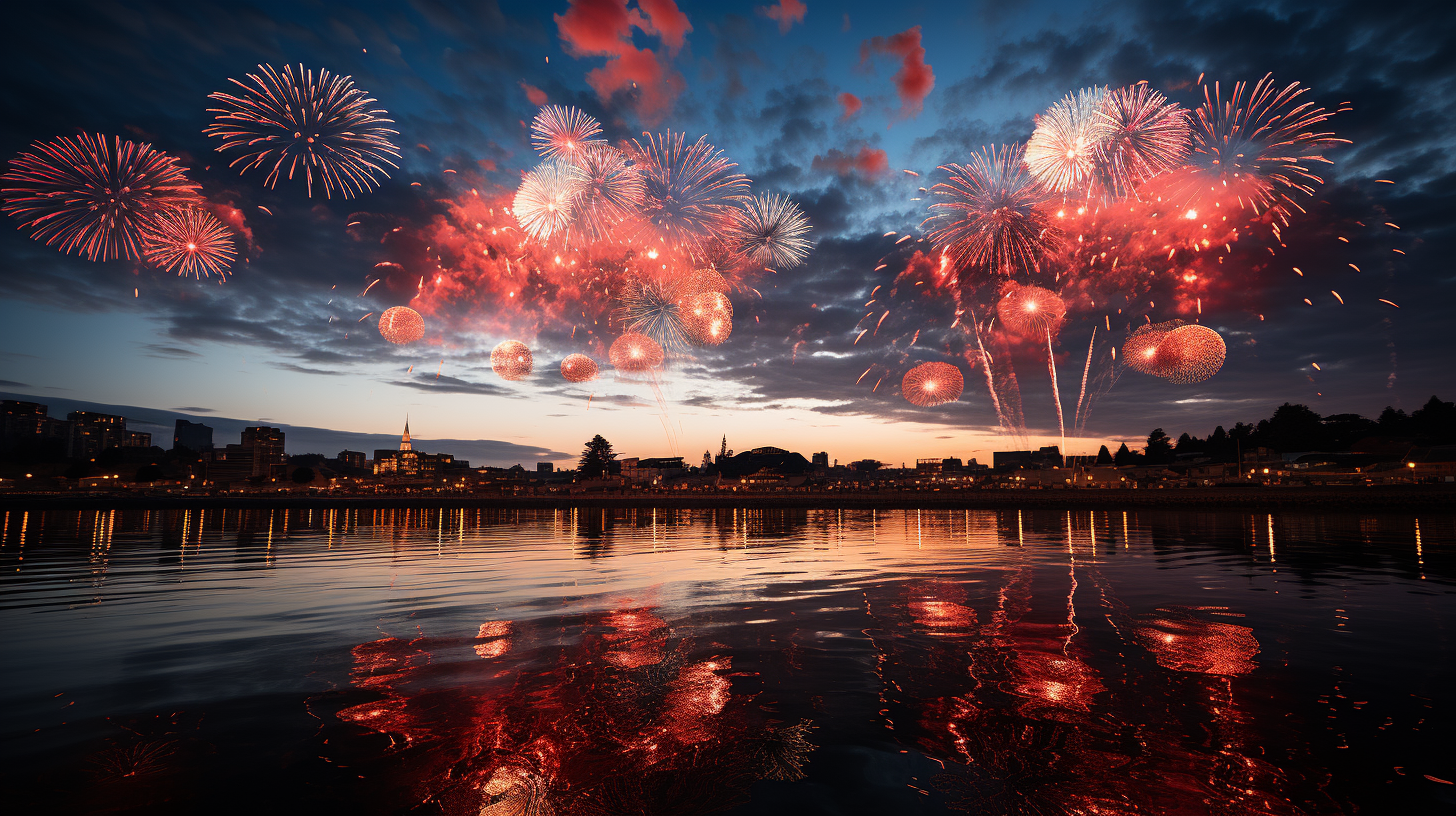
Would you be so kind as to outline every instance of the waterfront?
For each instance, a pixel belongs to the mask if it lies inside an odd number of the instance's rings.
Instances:
[[[1456,667],[1456,519],[1451,515],[1084,509],[873,510],[332,508],[196,509],[7,510],[4,517],[0,617],[11,639],[1,700],[5,782],[26,812],[352,811],[370,813],[1428,813],[1456,808],[1456,754],[1449,746]]]

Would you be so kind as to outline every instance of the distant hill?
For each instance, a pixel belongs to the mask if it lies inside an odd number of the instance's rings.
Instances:
[[[41,403],[48,406],[50,416],[62,419],[71,411],[90,411],[125,416],[128,429],[152,433],[154,445],[170,449],[176,418],[205,423],[214,429],[214,443],[218,446],[239,442],[242,428],[261,425],[280,428],[284,431],[286,451],[291,455],[318,453],[331,457],[345,449],[365,452],[370,457],[375,449],[398,447],[399,435],[358,433],[304,426],[295,426],[272,421],[235,419],[204,413],[190,413],[126,405],[105,404],[58,397],[8,392],[0,392],[0,398]],[[414,448],[432,453],[448,453],[471,462],[472,466],[488,465],[497,466],[524,465],[529,471],[537,461],[574,461],[577,455],[494,440],[430,439],[412,433]]]

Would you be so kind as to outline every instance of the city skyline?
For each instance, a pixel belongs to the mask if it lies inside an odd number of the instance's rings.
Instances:
[[[142,138],[179,155],[216,198],[237,211],[245,258],[226,281],[182,279],[138,264],[65,256],[12,228],[0,231],[4,365],[0,385],[10,397],[53,403],[68,400],[299,428],[369,439],[390,437],[406,414],[435,440],[484,465],[566,460],[594,432],[643,455],[698,456],[699,440],[730,439],[888,461],[1060,444],[1047,376],[1031,362],[1019,363],[1028,432],[1025,446],[1001,430],[984,384],[970,371],[961,400],[931,408],[909,406],[897,392],[898,372],[943,350],[856,336],[861,306],[895,269],[873,270],[904,235],[924,236],[919,186],[981,145],[1027,139],[1035,116],[1071,88],[1146,80],[1190,105],[1199,79],[1301,81],[1320,106],[1352,105],[1328,126],[1355,144],[1337,149],[1324,183],[1287,229],[1289,248],[1251,276],[1258,287],[1210,294],[1199,315],[1228,341],[1228,362],[1211,381],[1182,386],[1128,372],[1095,408],[1084,436],[1068,433],[1064,452],[1082,454],[1140,439],[1154,426],[1207,435],[1218,424],[1258,419],[1285,401],[1373,416],[1387,404],[1412,410],[1449,389],[1453,342],[1442,309],[1452,285],[1440,269],[1448,239],[1451,104],[1439,90],[1443,72],[1420,66],[1437,45],[1408,21],[1423,14],[1417,5],[1373,17],[1354,4],[1290,9],[1114,5],[1105,15],[1055,3],[1011,11],[972,8],[926,28],[918,12],[867,5],[772,19],[753,4],[681,4],[681,24],[628,35],[663,73],[665,94],[600,93],[604,58],[585,47],[568,11],[588,3],[488,8],[474,17],[423,7],[380,15],[254,6],[173,13],[148,4],[97,7],[74,24],[45,9],[20,10],[21,28],[38,32],[5,76],[17,115],[0,127],[0,144],[12,157],[36,141],[79,129]],[[437,217],[458,169],[509,186],[534,164],[527,125],[541,101],[582,106],[619,139],[660,128],[709,135],[762,190],[789,194],[809,214],[816,244],[803,267],[771,276],[755,295],[738,291],[733,337],[670,365],[659,386],[608,375],[587,387],[560,383],[554,366],[578,345],[560,326],[532,327],[533,378],[506,382],[490,371],[490,349],[513,334],[482,311],[431,314],[423,343],[399,348],[381,340],[368,315],[413,300],[421,274],[378,275],[394,257],[349,229],[352,219],[416,230]],[[378,189],[353,200],[307,196],[298,186],[267,187],[226,167],[205,135],[207,95],[258,63],[325,65],[354,77],[394,115],[404,156]],[[1066,329],[1055,350],[1068,414],[1094,316],[1085,312]],[[911,33],[924,54],[899,63],[890,38]],[[918,87],[896,86],[905,66],[925,70]],[[125,80],[88,86],[83,77],[111,76],[126,65]],[[855,378],[880,365],[879,390]],[[123,43],[106,35],[115,23],[133,32]],[[1234,24],[1260,37],[1226,37]]]

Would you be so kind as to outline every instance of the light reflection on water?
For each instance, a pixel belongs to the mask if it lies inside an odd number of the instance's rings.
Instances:
[[[1456,680],[1456,567],[1453,516],[1248,514],[1239,512],[706,510],[200,510],[5,513],[0,568],[0,622],[9,636],[0,707],[5,782],[24,806],[54,812],[254,812],[258,809],[473,814],[772,813],[1422,813],[1456,807],[1451,688]]]

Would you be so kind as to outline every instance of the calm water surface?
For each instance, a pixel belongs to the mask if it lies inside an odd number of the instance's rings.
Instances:
[[[1048,511],[296,511],[7,512],[0,551],[0,626],[5,634],[0,691],[0,772],[10,812],[532,814],[1274,814],[1456,813],[1456,521],[1450,516]]]

